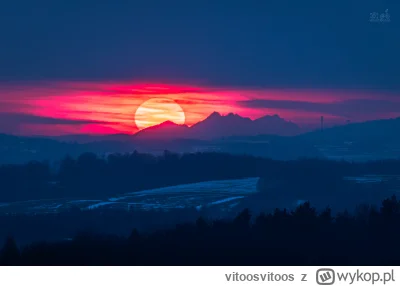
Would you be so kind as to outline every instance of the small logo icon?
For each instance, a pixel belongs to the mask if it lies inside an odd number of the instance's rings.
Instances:
[[[318,269],[316,273],[316,281],[318,285],[333,285],[335,282],[335,272],[333,269],[327,268],[320,268],[322,269]]]
[[[385,12],[380,14],[376,12],[370,13],[370,22],[379,22],[381,23],[390,22],[390,14],[388,13],[388,9],[386,9]]]

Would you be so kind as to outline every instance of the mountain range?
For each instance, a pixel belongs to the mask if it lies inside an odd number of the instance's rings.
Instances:
[[[272,135],[289,136],[297,135],[301,133],[300,127],[293,122],[287,121],[277,115],[269,116],[264,116],[254,120],[232,113],[230,113],[224,116],[217,112],[214,112],[204,120],[197,123],[189,127],[186,125],[179,125],[169,121],[164,122],[158,125],[144,129],[135,134],[136,139],[172,139],[176,138],[187,139],[195,139],[210,140],[230,136],[252,136],[268,134]]]

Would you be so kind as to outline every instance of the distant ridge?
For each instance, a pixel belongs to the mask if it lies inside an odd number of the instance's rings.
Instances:
[[[121,133],[121,134],[98,135],[77,134],[65,135],[50,137],[51,138],[58,141],[74,143],[87,143],[94,142],[115,141],[132,141],[133,137],[133,135]],[[38,137],[47,138],[49,137],[43,136],[35,136]]]
[[[389,143],[396,142],[400,143],[400,117],[397,118],[373,120],[357,123],[353,123],[345,125],[335,126],[324,130],[322,135],[319,130],[303,134],[299,136],[305,139],[314,140],[318,138],[323,138],[326,142],[345,141],[363,141],[371,143],[379,141]]]

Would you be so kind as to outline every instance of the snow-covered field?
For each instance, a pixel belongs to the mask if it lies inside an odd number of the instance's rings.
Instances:
[[[249,195],[257,193],[256,187],[258,178],[245,178],[247,179],[211,181],[160,188],[128,193],[102,200],[91,198],[75,200],[68,199],[36,200],[7,203],[0,203],[0,213],[55,213],[73,209],[89,210],[100,209],[145,210],[195,209],[199,210],[210,207],[221,210],[231,210],[241,202],[241,207],[248,207],[253,208],[258,205],[268,211],[277,208],[294,208],[309,199],[307,196],[289,197],[282,193],[273,193],[261,199],[257,196],[252,196],[251,200],[246,199]],[[328,205],[336,209],[353,208],[360,203],[376,203],[380,204],[383,199],[395,194],[400,194],[400,176],[365,175],[358,177],[345,177],[344,179],[363,184],[374,184],[389,181],[399,182],[392,183],[392,187],[387,193],[377,194],[370,194],[367,188],[361,197],[355,196],[335,197],[327,196],[325,201],[323,197],[318,200],[314,198],[311,203],[315,206],[324,208]]]
[[[114,197],[104,200],[68,200],[64,199],[48,200],[38,200],[8,203],[0,203],[0,213],[42,213],[59,212],[74,208],[79,208],[83,210],[88,210],[100,208],[107,208],[133,210],[176,209],[193,208],[199,209],[209,206],[219,206],[222,208],[229,208],[237,205],[240,200],[251,194],[256,192],[256,185],[259,178],[246,178],[248,179],[230,180],[212,181],[161,188],[129,193],[124,194],[118,197]]]

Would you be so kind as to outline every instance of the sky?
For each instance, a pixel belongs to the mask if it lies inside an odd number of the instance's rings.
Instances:
[[[160,1],[78,1],[44,0],[40,1],[2,1],[0,12],[0,133],[37,135],[134,133],[138,130],[134,119],[137,108],[150,98],[172,99],[181,106],[185,115],[185,124],[192,125],[215,111],[225,114],[232,112],[254,119],[264,115],[276,114],[305,128],[318,125],[320,116],[324,114],[326,124],[339,124],[400,116],[400,4],[396,1],[356,0],[339,1]],[[386,11],[390,18],[385,22],[370,22],[370,13],[382,14]]]

